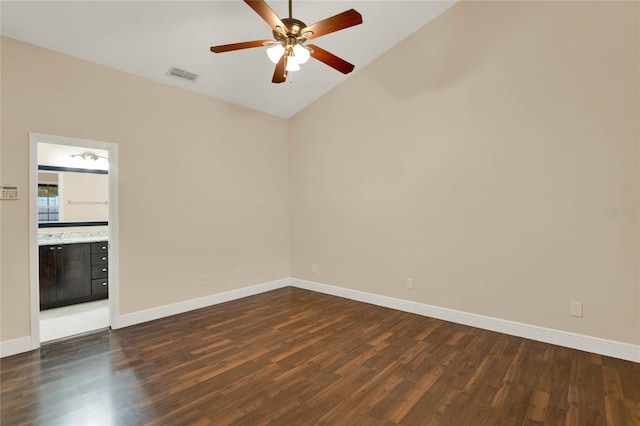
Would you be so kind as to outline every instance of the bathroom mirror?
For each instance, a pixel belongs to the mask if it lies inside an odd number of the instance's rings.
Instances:
[[[37,205],[38,223],[40,228],[79,226],[102,226],[107,225],[109,212],[109,185],[108,172],[103,170],[76,169],[50,166],[38,166],[38,201]]]

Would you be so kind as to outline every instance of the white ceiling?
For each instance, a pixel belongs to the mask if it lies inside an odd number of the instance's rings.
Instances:
[[[91,148],[86,148],[74,146],[55,144],[44,143],[40,142],[38,145],[38,165],[99,170],[109,170],[108,158],[109,154],[107,150]],[[96,160],[83,159],[76,156],[86,152],[101,157]]]
[[[291,73],[285,84],[271,84],[274,66],[268,59],[264,47],[219,54],[210,53],[209,46],[271,38],[271,28],[241,0],[225,1],[1,1],[0,7],[2,35],[164,83],[200,93],[280,117],[289,118],[401,41],[451,6],[456,1],[319,1],[293,0],[293,16],[309,25],[354,7],[363,17],[363,24],[315,39],[313,43],[354,64],[356,71],[346,76],[313,59],[303,65],[301,71]],[[197,82],[189,82],[165,75],[171,66],[201,75]],[[267,0],[270,6],[281,18],[288,15],[287,1]]]

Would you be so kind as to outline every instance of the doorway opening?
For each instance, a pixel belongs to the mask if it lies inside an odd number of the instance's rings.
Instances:
[[[30,205],[31,333],[32,347],[37,348],[42,343],[112,326],[118,313],[117,296],[117,278],[118,274],[117,237],[118,222],[117,213],[117,146],[110,143],[31,133],[30,138],[30,182],[29,187]]]

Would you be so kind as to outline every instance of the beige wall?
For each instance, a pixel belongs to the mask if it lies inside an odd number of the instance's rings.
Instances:
[[[117,143],[119,148],[120,286],[120,312],[125,314],[289,276],[287,121],[270,116],[9,39],[2,38],[2,78],[1,181],[20,185],[23,195],[19,201],[1,202],[1,340],[5,341],[29,335],[28,200],[28,133],[33,132]],[[208,286],[200,287],[200,274],[207,274]],[[238,269],[245,270],[241,278]]]
[[[289,121],[285,121],[8,39],[2,38],[1,180],[27,189],[28,131],[118,143],[120,167],[121,311],[128,313],[289,276],[542,326],[640,344],[639,228],[637,216],[613,217],[606,212],[637,210],[640,197],[638,3],[589,3],[465,2],[457,5]],[[0,249],[1,341],[29,335],[28,254],[28,201],[25,195],[19,202],[0,202]],[[568,316],[569,300],[584,302],[584,318]],[[208,274],[209,286],[199,287],[199,274]],[[405,289],[406,278],[413,278],[414,290]],[[310,273],[311,263],[318,264],[318,273]]]
[[[638,2],[463,2],[455,6],[290,120],[291,272],[294,277],[526,323],[632,343],[640,343],[638,245],[638,216],[610,217],[606,211],[639,209],[639,133]],[[584,318],[569,317],[570,300],[584,302]],[[413,290],[406,289],[406,278],[413,278]],[[310,272],[314,262],[319,272]]]

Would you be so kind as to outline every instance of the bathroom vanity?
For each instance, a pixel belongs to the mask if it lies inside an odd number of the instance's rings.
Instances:
[[[39,266],[40,306],[41,310],[90,301],[108,298],[108,243],[103,236],[86,237],[75,235],[71,233],[45,234],[39,239]],[[93,241],[102,237],[100,241]]]

